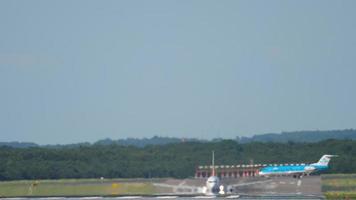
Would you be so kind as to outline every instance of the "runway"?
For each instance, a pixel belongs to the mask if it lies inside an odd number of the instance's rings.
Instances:
[[[166,179],[144,180],[147,182],[151,183],[154,191],[154,193],[149,195],[137,195],[117,194],[98,196],[69,196],[63,197],[59,196],[47,197],[49,198],[38,196],[40,197],[12,198],[0,198],[5,200],[26,200],[30,199],[53,200],[96,200],[100,199],[111,200],[127,199],[144,200],[171,199],[240,199],[324,199],[321,189],[321,181],[320,176],[311,176],[298,179],[290,177],[283,177],[265,178],[261,177],[239,178],[236,179],[232,178],[222,179],[221,181],[224,186],[234,185],[234,189],[232,193],[221,196],[207,196],[199,195],[197,191],[189,190],[191,188],[202,187],[205,183],[206,179]],[[142,180],[134,180],[138,183]],[[176,186],[174,187],[166,187],[168,186]]]
[[[0,198],[0,199],[5,200],[151,200],[168,199],[185,200],[214,199],[234,199],[257,200],[282,200],[280,199],[297,200],[305,199],[312,200],[317,200],[324,199],[323,197],[311,196],[307,196],[279,195],[257,196],[231,195],[230,195],[222,197],[208,196],[181,197],[183,196],[158,196],[154,197],[140,196],[131,196],[109,197],[56,197],[42,198],[44,197],[36,198]]]
[[[281,177],[265,178],[261,177],[239,178],[229,178],[221,180],[222,184],[226,186],[230,185],[234,185],[234,193],[241,195],[246,195],[250,196],[257,195],[274,195],[278,196],[285,195],[290,195],[319,196],[323,196],[321,189],[321,181],[320,176],[306,176],[301,179],[297,179],[290,177]],[[157,193],[180,193],[195,192],[193,191],[189,191],[189,187],[193,186],[195,187],[200,186],[204,186],[206,179],[191,179],[179,180],[173,179],[175,180],[167,180],[155,185]],[[172,188],[166,187],[170,185],[176,186]]]
[[[324,199],[323,195],[321,191],[321,181],[320,176],[308,176],[301,179],[297,179],[290,177],[279,177],[265,178],[261,177],[245,178],[240,178],[236,179],[232,178],[221,179],[222,183],[226,186],[230,185],[234,185],[234,193],[237,194],[239,199]],[[184,180],[168,180],[164,182],[157,185],[156,186],[157,191],[164,193],[170,193],[189,192],[189,187],[194,186],[201,186],[205,184],[205,179],[186,179]],[[228,195],[220,198],[237,198],[237,196]],[[170,185],[174,185],[173,189],[168,187],[166,187]]]
[[[227,196],[222,197],[208,196],[197,196],[191,197],[171,196],[151,197],[123,197],[113,198],[116,199],[129,199],[144,200],[148,200],[167,199],[175,199],[179,200],[192,199],[271,199],[269,200],[278,199],[324,199],[323,197],[311,196],[295,196],[291,195],[291,196],[282,195],[278,195],[272,196],[274,195],[268,196],[247,196],[233,195],[229,195]]]
[[[321,187],[321,181],[320,176],[310,176],[308,177],[304,177],[301,179],[297,179],[290,177],[280,177],[270,178],[270,182],[266,184],[255,184],[247,185],[236,188],[236,191],[241,194],[241,193],[251,195],[259,194],[260,195],[307,195],[322,196]]]

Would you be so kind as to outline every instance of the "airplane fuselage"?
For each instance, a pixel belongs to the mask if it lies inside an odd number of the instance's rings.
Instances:
[[[212,176],[208,178],[206,182],[206,189],[205,194],[208,195],[218,195],[220,190],[220,181],[218,177],[216,176]]]
[[[328,169],[328,166],[308,165],[301,165],[291,166],[288,165],[284,166],[269,166],[261,169],[261,170],[259,173],[259,175],[283,175],[302,174],[309,174],[316,171],[320,171]]]

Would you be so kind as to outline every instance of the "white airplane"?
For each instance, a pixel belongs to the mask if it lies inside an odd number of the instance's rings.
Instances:
[[[205,185],[206,186],[200,187],[190,186],[184,185],[185,181],[178,185],[174,185],[158,183],[153,183],[154,186],[172,188],[175,193],[172,194],[177,195],[191,195],[198,194],[196,195],[217,196],[223,196],[229,194],[235,193],[233,188],[250,185],[266,183],[271,181],[273,180],[265,180],[261,181],[251,182],[236,184],[229,185],[226,187],[222,184],[221,183],[219,178],[216,174],[216,171],[214,155],[214,151],[212,151],[212,167],[211,176],[207,178]],[[182,191],[191,191],[189,192],[178,192],[179,190]],[[233,196],[237,198],[238,195]]]
[[[209,176],[206,182],[206,186],[204,187],[203,188],[203,193],[207,194],[205,195],[210,195],[225,194],[224,187],[223,185],[220,185],[220,179],[216,176],[215,169],[214,155],[214,151],[212,151],[212,170],[210,178]]]

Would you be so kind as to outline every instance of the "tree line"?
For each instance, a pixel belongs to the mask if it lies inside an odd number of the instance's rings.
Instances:
[[[318,161],[323,154],[338,154],[339,156],[331,161],[329,173],[356,173],[356,141],[348,140],[330,140],[314,143],[297,143],[293,142],[283,143],[268,143],[254,142],[242,144],[234,140],[224,140],[213,142],[192,142],[178,143],[163,145],[149,145],[142,148],[132,146],[114,145],[102,145],[98,144],[63,148],[50,148],[36,147],[22,148],[0,147],[0,180],[39,179],[84,178],[97,178],[101,177],[110,178],[142,178],[165,177],[184,178],[194,176],[195,168],[199,165],[208,165],[211,161],[211,151],[214,150],[216,157],[216,164],[221,165],[249,164],[252,159],[254,163],[310,163]]]

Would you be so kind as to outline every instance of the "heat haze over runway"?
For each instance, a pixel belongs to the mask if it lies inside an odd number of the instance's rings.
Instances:
[[[222,183],[226,185],[238,185],[234,190],[237,194],[242,195],[252,196],[256,195],[279,196],[283,195],[292,196],[313,196],[318,197],[322,196],[321,185],[321,181],[320,176],[309,176],[298,179],[289,176],[287,177],[278,177],[268,178],[258,177],[242,178],[236,179],[232,178],[222,179]],[[190,191],[180,190],[178,186],[187,185],[188,186],[198,186],[204,184],[204,179],[187,179],[183,180],[171,179],[166,180],[161,182],[161,184],[174,185],[178,187],[176,188],[163,187],[155,186],[158,193],[170,193],[174,192],[179,193],[186,193]]]

